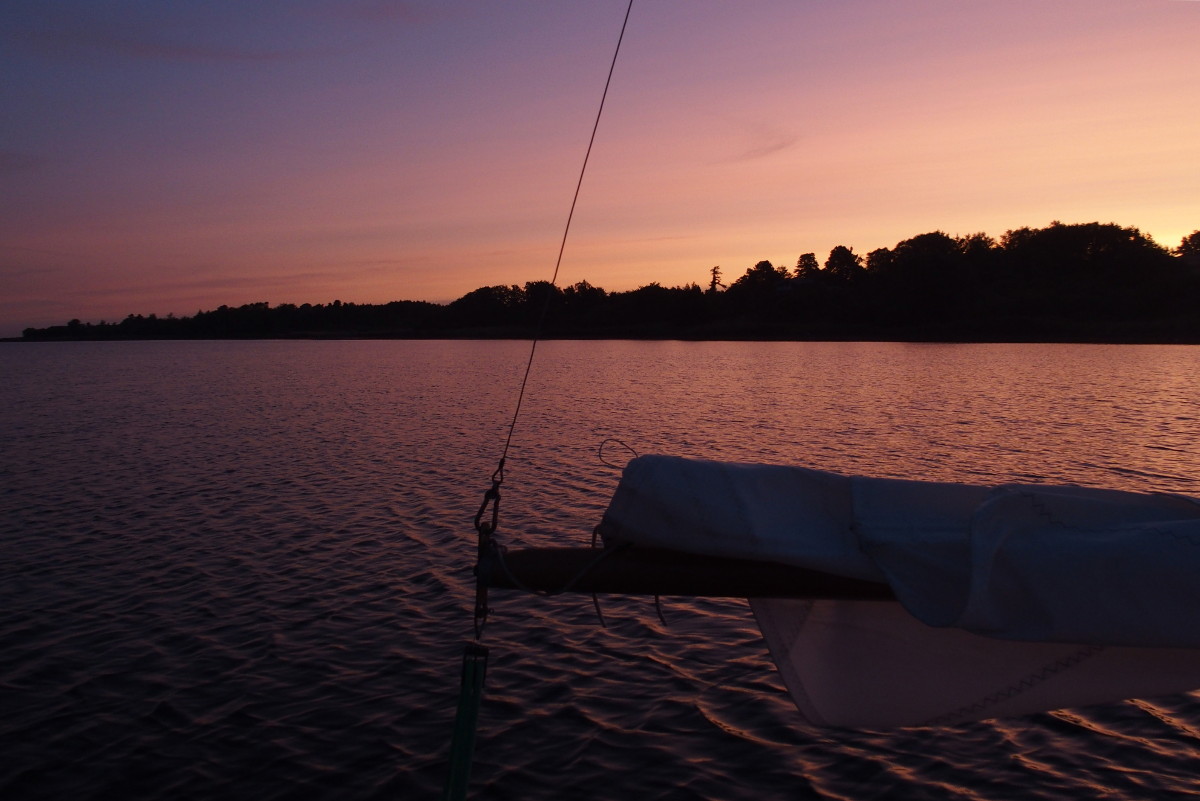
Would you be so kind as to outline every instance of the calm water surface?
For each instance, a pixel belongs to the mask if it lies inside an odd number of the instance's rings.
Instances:
[[[0,351],[0,799],[399,799],[439,797],[457,693],[459,653],[470,632],[472,517],[500,453],[528,349],[527,342],[189,342],[18,344]],[[619,474],[596,457],[598,445],[612,436],[638,450],[718,459],[797,463],[847,473],[984,483],[1051,482],[1200,495],[1200,348],[1162,346],[550,342],[541,344],[509,460],[500,528],[507,544],[583,543],[602,511]],[[606,599],[607,630],[597,624],[589,599],[500,596],[485,641],[493,650],[472,784],[474,797],[494,799],[1185,798],[1200,794],[1200,702],[1188,695],[953,728],[874,732],[817,731],[798,723],[743,601],[665,601],[665,626],[645,599]]]

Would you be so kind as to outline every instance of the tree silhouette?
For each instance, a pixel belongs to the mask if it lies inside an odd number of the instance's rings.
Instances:
[[[801,279],[815,279],[820,278],[821,269],[815,253],[809,252],[801,255],[798,259],[795,268],[795,277]]]
[[[872,277],[876,277],[886,273],[892,267],[892,253],[890,249],[886,248],[879,248],[868,253],[866,258],[865,267],[868,272]]]
[[[465,326],[484,326],[512,324],[514,312],[521,307],[524,301],[524,292],[516,285],[507,286],[497,285],[479,288],[468,293],[449,304],[450,317],[455,324]]]
[[[772,291],[782,285],[789,277],[786,269],[781,267],[777,268],[769,261],[764,260],[757,263],[746,271],[744,275],[738,278],[730,288],[731,292],[736,288],[740,290],[748,289]]]
[[[858,280],[865,272],[862,257],[854,253],[851,248],[840,245],[833,248],[825,263],[824,268],[826,274],[836,281],[849,283]]]
[[[713,294],[726,287],[721,281],[721,270],[719,264],[710,268],[710,279],[707,292]]]
[[[523,310],[523,322],[529,325],[536,325],[544,320],[549,324],[555,323],[561,316],[563,291],[549,281],[542,280],[525,283],[522,306]]]
[[[603,312],[608,295],[604,289],[594,286],[584,280],[565,288],[562,292],[561,302],[562,310],[561,318],[568,327],[585,327],[602,323]]]
[[[1194,267],[1200,267],[1200,229],[1182,238],[1180,245],[1176,248],[1175,253],[1188,265]]]
[[[1007,232],[1002,239],[1003,265],[1016,308],[1029,312],[1074,317],[1152,311],[1157,304],[1168,302],[1171,262],[1169,253],[1135,228],[1125,228],[1112,223],[1065,224],[1056,221],[1044,229],[1021,228]]]
[[[786,268],[776,267],[769,261],[764,260],[757,263],[731,284],[722,296],[723,305],[726,311],[736,314],[751,312],[762,314],[775,309],[780,305],[781,299],[780,295],[790,279]]]

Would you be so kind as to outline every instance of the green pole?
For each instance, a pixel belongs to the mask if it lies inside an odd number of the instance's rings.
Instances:
[[[465,801],[473,755],[479,709],[481,704],[488,657],[488,649],[476,643],[468,643],[464,650],[459,701],[455,720],[450,753],[449,771],[443,796],[444,801]]]

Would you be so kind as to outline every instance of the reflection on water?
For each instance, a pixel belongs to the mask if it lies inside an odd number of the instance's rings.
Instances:
[[[0,679],[0,798],[421,798],[439,795],[457,688],[458,651],[470,631],[470,520],[500,452],[528,347],[519,342],[152,342],[15,345],[0,349]],[[509,544],[583,542],[618,477],[595,457],[600,441],[615,436],[640,451],[730,460],[792,462],[842,472],[936,480],[1055,482],[1200,495],[1200,347],[818,343],[549,342],[541,345],[509,459],[501,531]],[[1200,708],[1190,696],[943,729],[880,733],[812,731],[798,725],[743,601],[666,601],[666,626],[643,598],[605,600],[608,630],[597,626],[589,599],[502,597],[486,636],[492,654],[472,788],[486,798],[1078,798],[1180,798],[1196,794]]]

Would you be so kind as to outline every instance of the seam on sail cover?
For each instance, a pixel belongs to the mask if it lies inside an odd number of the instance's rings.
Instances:
[[[751,598],[749,602],[767,646],[768,651],[782,679],[787,692],[800,715],[811,724],[820,727],[827,727],[831,725],[824,719],[806,688],[803,678],[792,664],[792,652],[801,631],[806,624],[814,605],[813,600],[787,604],[791,616],[787,632],[781,627],[773,606],[787,602],[756,599]]]
[[[1008,687],[988,695],[978,701],[955,710],[938,716],[921,724],[925,726],[948,725],[964,719],[981,719],[985,717],[982,713],[990,707],[1013,698],[1032,689],[1038,685],[1066,670],[1074,667],[1106,650],[1106,645],[1091,645],[1083,647],[1069,655],[1061,658],[1037,671],[1029,674]]]

